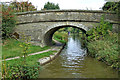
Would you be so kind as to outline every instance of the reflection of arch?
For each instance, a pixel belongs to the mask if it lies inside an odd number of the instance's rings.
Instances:
[[[60,25],[62,26],[53,27],[51,28],[50,26],[50,30],[49,28],[46,32],[45,30],[44,41],[45,45],[52,45],[52,37],[53,35],[58,29],[66,27],[73,27],[81,29],[85,34],[87,30],[86,28],[82,26],[78,26],[74,25],[75,26],[71,25]]]

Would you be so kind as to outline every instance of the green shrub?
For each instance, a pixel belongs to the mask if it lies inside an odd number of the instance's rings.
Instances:
[[[118,55],[119,55],[118,42],[118,38],[116,33],[115,33],[111,36],[109,36],[107,35],[104,40],[99,40],[91,42],[88,42],[88,45],[87,45],[89,53],[90,56],[94,57],[99,60],[106,62],[106,64],[111,65],[111,67],[119,69],[117,68],[120,68],[119,64],[118,63],[120,59]]]
[[[9,35],[13,32],[13,28],[15,27],[16,20],[15,19],[14,11],[8,6],[4,4],[3,6],[2,4],[2,38],[5,39],[9,37],[11,36]]]
[[[6,67],[3,67],[3,71],[2,74],[4,79],[8,78],[11,79],[28,79],[37,78],[39,73],[40,65],[38,64],[34,64],[33,66],[23,65],[18,64],[14,65],[10,65],[5,68]],[[7,71],[5,71],[6,68]]]
[[[16,1],[11,3],[10,4],[11,8],[17,12],[21,12],[32,11],[36,11],[38,9],[36,8],[35,7],[31,2],[25,1],[19,1],[21,2]]]
[[[56,35],[54,36],[58,39],[61,39],[62,41],[62,36],[60,35]]]
[[[105,39],[104,38],[109,32],[110,31],[112,30],[112,24],[111,24],[108,22],[104,21],[104,17],[105,16],[101,17],[101,22],[100,20],[99,26],[95,27],[88,31],[87,32],[88,37],[87,38],[88,41],[93,41],[101,39]]]
[[[67,33],[56,31],[58,32],[55,32],[54,36],[53,34],[53,39],[54,39],[62,43],[66,43],[67,41],[68,36]]]

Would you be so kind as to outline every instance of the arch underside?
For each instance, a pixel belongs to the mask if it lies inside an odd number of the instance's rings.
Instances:
[[[38,23],[34,23],[24,24],[18,25],[15,27],[15,31],[20,34],[20,32],[25,34],[26,35],[31,37],[31,43],[33,43],[33,45],[37,45],[42,47],[48,45],[52,45],[52,37],[53,35],[58,29],[66,27],[73,27],[81,29],[84,33],[85,32],[93,27],[93,26],[98,25],[98,23],[84,22],[40,22]]]
[[[61,28],[70,27],[72,27],[77,28],[81,30],[85,33],[86,33],[86,30],[80,27],[71,25],[61,25],[63,26],[59,26],[52,28],[45,33],[44,40],[45,45],[51,46],[52,44],[53,46],[52,41],[52,37],[55,32]]]
[[[43,46],[47,45],[51,45],[52,41],[52,37],[55,32],[59,29],[65,27],[76,27],[84,31],[86,31],[90,29],[94,26],[99,25],[97,24],[101,21],[101,17],[102,17],[104,13],[105,15],[104,21],[105,19],[105,21],[109,21],[110,23],[119,24],[118,16],[114,13],[110,13],[102,11],[80,10],[49,10],[51,11],[47,10],[49,11],[41,11],[29,12],[17,13],[17,27],[15,28],[15,32],[19,33],[19,35],[21,31],[21,33],[25,33],[25,35],[27,35],[31,37],[31,42],[36,45]]]

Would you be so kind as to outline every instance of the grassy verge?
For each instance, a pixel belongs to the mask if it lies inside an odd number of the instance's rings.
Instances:
[[[64,32],[57,32],[59,31],[55,32],[54,36],[53,34],[53,39],[54,39],[62,43],[66,43],[67,42],[68,34]]]
[[[21,42],[14,39],[9,39],[5,40],[3,45],[2,46],[2,57],[3,59],[6,58],[4,59],[13,57],[17,56],[21,56],[23,52],[23,48],[19,46],[21,43]],[[31,45],[29,46],[31,48],[28,49],[28,53],[26,54],[28,54],[41,51],[51,48],[47,46],[43,47]]]
[[[29,66],[33,66],[31,65],[37,64],[35,63],[39,60],[38,59],[45,57],[47,57],[51,55],[56,52],[58,51],[48,51],[50,52],[45,52],[41,54],[32,55],[27,57],[26,58],[26,64]],[[6,63],[12,66],[13,65],[21,63],[22,65],[22,63],[24,59],[25,58],[19,58],[21,59],[17,59],[6,61]]]
[[[24,62],[24,58],[17,59],[6,61],[3,62],[3,66],[2,69],[3,67],[2,71],[3,69],[2,73],[4,74],[2,74],[4,78],[8,78],[13,79],[17,78],[18,79],[26,79],[37,78],[39,75],[40,67],[39,62],[37,62],[39,59],[44,57],[49,56],[58,51],[50,51],[48,52],[47,52],[40,54],[30,56],[26,57],[25,61]],[[24,63],[25,62],[27,63]]]
[[[101,61],[103,61],[107,64],[114,68],[119,69],[120,67],[120,63],[119,65],[120,59],[120,57],[117,55],[119,55],[118,42],[118,35],[116,33],[112,34],[110,37],[110,35],[105,37],[105,39],[103,40],[98,40],[90,42],[89,42],[87,46],[88,48],[89,55],[96,58],[97,59]]]

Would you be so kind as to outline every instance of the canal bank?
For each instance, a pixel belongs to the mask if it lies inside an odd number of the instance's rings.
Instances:
[[[12,79],[18,78],[19,79],[24,79],[39,78],[37,77],[39,74],[39,70],[41,69],[40,62],[39,64],[38,60],[45,57],[49,57],[48,56],[52,58],[50,61],[47,62],[49,62],[55,58],[61,51],[64,47],[65,46],[54,46],[49,49],[42,51],[34,53],[28,54],[28,56],[26,56],[25,60],[24,57],[21,56],[9,58],[3,60],[3,64],[2,71],[4,72],[2,72],[3,74],[2,75],[3,79],[9,78]]]
[[[64,46],[55,46],[54,45],[53,50],[58,51],[56,52],[51,55],[48,56],[50,57],[44,57],[38,60],[38,61],[40,64],[42,66],[50,62],[56,58],[58,55],[59,57],[59,55],[64,48],[66,44],[62,45]]]
[[[88,56],[84,56],[86,55],[86,49],[82,48],[81,45],[79,38],[80,37],[73,36],[69,36],[68,41],[68,42],[65,47],[61,52],[59,56],[54,60],[43,66],[42,70],[40,70],[39,78],[118,78],[118,74],[116,70],[114,70],[110,67],[101,62],[100,62],[95,59]]]
[[[118,33],[111,33],[111,37],[110,35],[106,35],[104,39],[102,40],[98,40],[92,41],[87,43],[88,53],[88,55],[92,57],[97,59],[98,60],[103,62],[107,65],[113,68],[114,69],[118,70],[119,72],[120,70],[120,60],[119,53],[119,49],[118,45],[119,47],[118,40],[119,42],[118,37]]]

